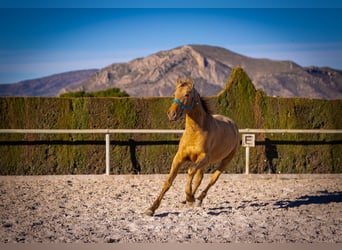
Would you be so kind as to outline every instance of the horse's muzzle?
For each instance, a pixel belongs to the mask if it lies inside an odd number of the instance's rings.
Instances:
[[[168,117],[170,121],[176,121],[178,118],[178,114],[176,110],[169,110],[167,113]]]

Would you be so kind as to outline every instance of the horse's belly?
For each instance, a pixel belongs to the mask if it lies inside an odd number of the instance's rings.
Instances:
[[[227,131],[221,136],[216,136],[209,142],[207,150],[210,154],[210,162],[213,163],[218,162],[224,159],[229,156],[231,152],[235,150],[238,147],[239,143],[239,136],[233,131]]]
[[[215,150],[215,148],[209,156],[209,162],[212,163],[216,163],[221,161],[227,157],[233,150],[232,148],[227,147],[225,148],[220,148]]]

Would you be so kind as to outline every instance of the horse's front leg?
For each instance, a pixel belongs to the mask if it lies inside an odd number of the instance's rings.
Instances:
[[[178,154],[177,153],[175,157],[174,157],[170,172],[167,178],[159,195],[150,208],[145,211],[145,214],[151,216],[153,215],[155,211],[159,206],[166,192],[168,191],[177,175],[179,169],[183,162],[182,158],[181,160]]]
[[[185,204],[188,203],[186,204],[192,205],[195,201],[194,194],[192,188],[192,183],[194,176],[196,173],[196,168],[194,166],[190,166],[188,170],[188,179],[185,190],[186,196],[186,200],[183,202],[181,203]]]
[[[193,194],[195,197],[195,194],[203,179],[204,172],[204,168],[200,169],[198,169],[194,178],[194,181]]]
[[[185,191],[186,195],[186,200],[182,201],[183,204],[193,205],[193,204],[195,201],[195,194],[202,181],[204,172],[204,169],[202,168],[196,170],[193,166],[189,168],[188,173],[188,179]],[[193,181],[193,185],[192,183]]]
[[[197,190],[202,180],[203,176],[204,169],[208,164],[208,160],[209,162],[207,155],[203,153],[204,154],[199,155],[195,164],[191,166],[188,170],[188,179],[185,191],[186,195],[186,201],[182,203],[187,203],[188,205],[192,205],[195,201],[194,197]],[[192,187],[192,183],[194,178],[194,176],[196,176],[195,180],[194,187]]]

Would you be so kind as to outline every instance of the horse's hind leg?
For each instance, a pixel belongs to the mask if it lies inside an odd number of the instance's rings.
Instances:
[[[207,186],[198,197],[196,203],[197,206],[201,206],[204,198],[206,197],[207,193],[211,186],[212,186],[215,184],[219,177],[224,171],[227,167],[229,163],[232,159],[235,153],[235,151],[231,152],[228,157],[222,160],[220,164],[211,177]]]
[[[213,186],[216,182],[223,171],[219,169],[217,169],[213,174],[211,177],[209,182],[207,186],[202,192],[197,199],[196,204],[197,206],[201,206],[202,203],[204,198],[206,197],[207,193],[211,186]]]

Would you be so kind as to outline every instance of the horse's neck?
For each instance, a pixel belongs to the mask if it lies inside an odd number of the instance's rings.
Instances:
[[[207,117],[207,113],[206,113],[201,105],[201,104],[194,108],[188,113],[186,115],[186,130],[192,130],[196,131],[201,130],[204,128]]]

